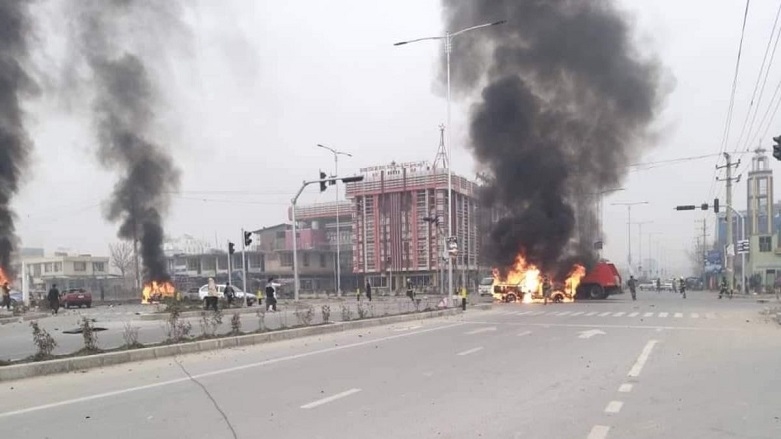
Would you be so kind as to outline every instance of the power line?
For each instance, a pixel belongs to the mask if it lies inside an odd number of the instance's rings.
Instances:
[[[752,113],[751,109],[758,108],[762,100],[764,91],[769,75],[771,69],[781,33],[776,31],[778,26],[779,17],[781,14],[781,1],[779,5],[767,44],[761,65],[752,94],[748,111],[735,146],[735,153],[739,149],[747,124],[749,117]],[[752,131],[758,110],[754,110],[746,140],[748,140]],[[773,44],[773,50],[769,61],[767,65],[767,70],[764,69],[766,60],[774,36],[775,34],[775,44]],[[759,83],[763,75],[764,70],[764,78],[757,101],[756,107],[754,107],[755,97]]]
[[[723,153],[726,149],[734,106],[734,101],[737,85],[738,76],[746,25],[750,4],[750,0],[746,0],[746,2],[742,24],[740,41],[737,54],[729,104],[719,153]],[[709,199],[712,194],[715,186],[715,178],[718,171],[714,169],[714,175],[709,192]]]

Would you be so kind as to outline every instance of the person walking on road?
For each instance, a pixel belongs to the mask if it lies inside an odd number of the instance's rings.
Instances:
[[[636,300],[636,292],[637,282],[633,275],[630,275],[630,280],[629,278],[628,284],[632,298],[633,301]]]
[[[467,291],[466,287],[462,287],[460,291],[461,303],[462,311],[466,311],[467,299]]]
[[[231,285],[228,281],[224,290],[224,294],[227,300],[228,307],[232,307],[235,297],[235,291]]]
[[[213,278],[209,278],[208,281],[207,290],[206,305],[206,309],[212,309],[217,312],[218,304],[217,288]]]
[[[550,278],[546,275],[543,276],[542,285],[542,290],[544,301],[544,305],[547,305],[548,302],[551,294],[552,288],[552,286]]]
[[[58,314],[58,310],[60,305],[59,300],[60,294],[57,288],[56,284],[52,284],[51,288],[48,292],[47,297],[52,314]]]
[[[411,280],[407,277],[406,284],[406,294],[410,299],[413,303],[415,302],[413,285],[412,284]]]
[[[682,276],[679,280],[679,283],[680,291],[682,295],[683,299],[686,299],[686,286],[685,281],[683,277]]]
[[[2,306],[5,306],[10,312],[11,308],[10,291],[10,287],[8,282],[4,282],[2,286]]]
[[[372,290],[371,285],[369,281],[367,281],[366,284],[366,294],[367,298],[371,303],[372,299]]]
[[[276,311],[276,290],[273,284],[273,279],[274,278],[270,277],[267,282],[265,290],[267,303],[267,311]]]

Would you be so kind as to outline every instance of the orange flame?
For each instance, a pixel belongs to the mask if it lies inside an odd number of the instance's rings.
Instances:
[[[142,304],[147,304],[151,301],[158,302],[166,297],[175,297],[176,291],[175,286],[169,281],[163,282],[151,281],[153,282],[146,283],[142,291]]]
[[[497,285],[510,286],[517,288],[522,297],[520,298],[523,303],[543,302],[545,298],[543,295],[543,277],[539,268],[532,264],[528,263],[523,255],[519,253],[516,257],[514,265],[509,271],[506,276],[502,277],[497,269],[493,269],[493,274],[494,282],[492,287]],[[579,264],[575,264],[564,283],[563,290],[559,289],[551,292],[549,299],[564,302],[573,302],[577,288],[582,278],[585,274],[585,267]],[[496,298],[501,300],[502,296],[500,293]]]
[[[10,285],[10,279],[6,274],[4,269],[0,267],[0,285],[3,285],[7,283]]]

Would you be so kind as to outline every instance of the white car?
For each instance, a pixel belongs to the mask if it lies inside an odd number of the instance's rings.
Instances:
[[[245,299],[248,306],[252,306],[256,302],[257,298],[252,294],[243,292],[241,289],[233,285],[232,286],[234,290],[236,299],[241,300]],[[204,301],[208,294],[208,284],[204,284],[198,291],[199,300]],[[217,290],[217,298],[223,298],[224,296],[225,284],[216,284]]]
[[[479,296],[493,296],[493,285],[494,281],[493,277],[484,277],[480,282],[478,286],[478,290]]]

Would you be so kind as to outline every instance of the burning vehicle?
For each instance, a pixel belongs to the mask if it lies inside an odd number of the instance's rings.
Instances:
[[[503,302],[541,303],[549,301],[557,303],[568,302],[574,302],[581,280],[587,274],[583,265],[575,264],[565,279],[558,280],[552,276],[543,274],[541,270],[534,265],[528,263],[522,255],[518,255],[514,265],[508,272],[506,276],[502,276],[499,271],[495,269],[493,275],[493,296],[495,300]]]
[[[145,284],[142,290],[142,304],[158,303],[167,298],[176,298],[176,289],[173,283],[169,281],[158,282],[156,281],[152,281]]]

